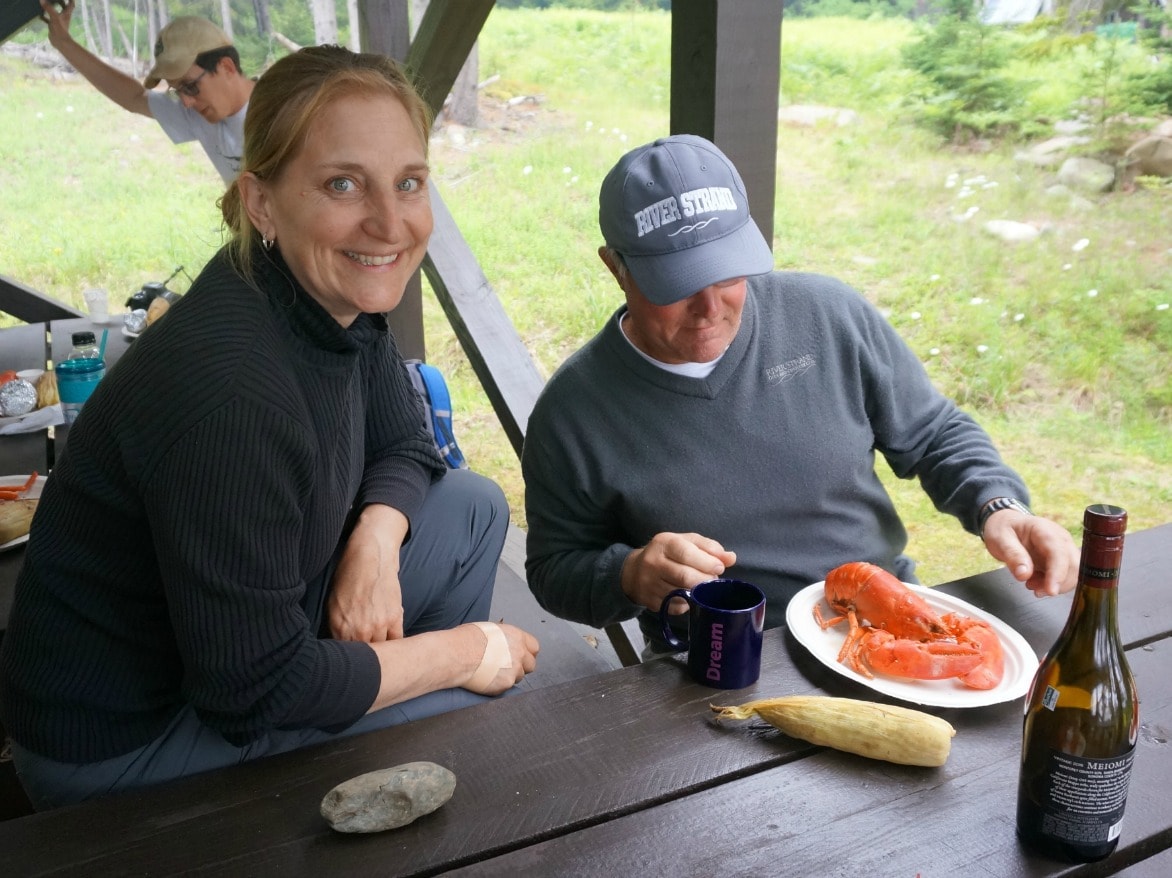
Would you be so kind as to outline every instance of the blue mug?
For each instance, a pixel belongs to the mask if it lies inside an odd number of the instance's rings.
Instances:
[[[739,689],[754,684],[760,676],[762,640],[765,612],[765,595],[757,586],[736,579],[716,579],[701,583],[690,589],[676,589],[669,593],[662,602],[659,615],[665,639],[675,649],[688,652],[687,665],[691,676],[699,683],[720,689]],[[672,600],[678,597],[688,601],[688,641],[680,641],[670,627],[668,609]]]

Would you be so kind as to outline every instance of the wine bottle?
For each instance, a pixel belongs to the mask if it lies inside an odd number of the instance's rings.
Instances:
[[[1098,503],[1085,509],[1081,562],[1072,607],[1064,629],[1039,666],[1026,699],[1017,808],[1017,833],[1024,844],[1045,855],[1076,862],[1088,862],[1108,857],[1118,844],[1138,730],[1138,698],[1117,625],[1117,590],[1127,518],[1125,509]]]

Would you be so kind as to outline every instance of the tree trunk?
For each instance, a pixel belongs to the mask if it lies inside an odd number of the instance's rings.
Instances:
[[[220,0],[220,4],[222,24],[223,29],[230,41],[234,41],[234,36],[231,18],[231,11],[230,0]]]
[[[311,9],[314,25],[315,41],[317,45],[337,44],[337,25],[336,10],[334,0],[311,0]]]
[[[347,12],[349,24],[349,47],[353,52],[361,52],[361,32],[358,5],[358,0],[347,0]]]
[[[156,27],[155,36],[157,39],[157,33],[163,29],[170,21],[170,15],[166,0],[154,0],[156,12],[154,22]],[[152,47],[155,42],[152,39]]]
[[[108,58],[113,58],[113,46],[111,20],[112,19],[109,0],[101,0],[101,12],[102,14],[97,23],[98,36],[104,56]]]
[[[77,0],[77,10],[81,20],[87,47],[96,54],[99,52],[99,47],[91,26],[92,11],[88,5],[87,0]]]
[[[252,4],[254,12],[258,34],[263,38],[267,37],[272,31],[272,26],[268,0],[252,0]]]

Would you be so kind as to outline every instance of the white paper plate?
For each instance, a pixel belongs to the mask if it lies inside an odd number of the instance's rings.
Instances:
[[[1022,698],[1027,692],[1039,663],[1037,655],[1021,635],[998,618],[956,597],[931,589],[909,584],[908,587],[924,598],[936,613],[956,612],[985,621],[994,629],[1000,638],[1004,652],[1005,674],[998,686],[989,690],[970,689],[954,679],[940,680],[908,680],[880,675],[869,679],[840,663],[837,658],[848,629],[846,622],[823,631],[813,617],[813,607],[821,601],[824,619],[833,616],[824,600],[824,581],[803,588],[788,604],[786,616],[789,629],[801,644],[827,667],[878,692],[915,704],[955,708],[964,708],[990,705]]]
[[[21,487],[28,479],[28,474],[23,475],[0,476],[0,487]],[[40,498],[46,476],[38,476],[32,487],[21,499],[27,499]],[[27,534],[13,540],[0,544],[0,551],[4,551],[23,544],[29,539]]]

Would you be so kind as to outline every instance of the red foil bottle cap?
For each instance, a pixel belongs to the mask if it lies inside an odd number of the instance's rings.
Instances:
[[[1085,509],[1083,523],[1084,529],[1091,533],[1104,536],[1121,536],[1125,534],[1127,523],[1127,512],[1123,508],[1107,504],[1092,504]]]

